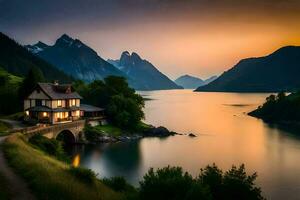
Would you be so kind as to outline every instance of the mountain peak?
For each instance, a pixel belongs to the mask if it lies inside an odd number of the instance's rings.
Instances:
[[[64,34],[58,39],[62,39],[70,41],[73,40],[69,35],[65,34]]]
[[[74,41],[74,39],[73,39],[69,36],[67,34],[63,34],[60,38],[57,39],[55,45],[70,45],[68,46],[72,45],[72,44]]]
[[[132,51],[131,57],[134,59],[139,59],[140,61],[141,58],[137,53],[133,52]]]

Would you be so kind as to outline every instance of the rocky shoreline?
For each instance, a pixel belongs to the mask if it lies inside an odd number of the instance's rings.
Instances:
[[[108,143],[125,142],[137,140],[147,137],[156,137],[161,138],[178,135],[187,135],[191,137],[196,137],[196,135],[192,133],[188,134],[183,134],[172,131],[170,131],[166,128],[162,126],[156,127],[152,126],[151,128],[146,131],[139,133],[126,133],[122,135],[118,136],[112,136],[108,134],[104,133],[101,135],[93,142],[91,142],[95,144],[100,143]]]

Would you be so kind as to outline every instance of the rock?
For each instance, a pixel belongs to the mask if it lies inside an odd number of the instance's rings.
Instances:
[[[170,131],[166,128],[162,126],[158,127],[153,127],[149,129],[145,132],[144,131],[144,136],[153,137],[163,137],[172,136],[177,134],[176,132]]]
[[[188,136],[191,137],[197,137],[195,134],[191,133],[189,133]]]

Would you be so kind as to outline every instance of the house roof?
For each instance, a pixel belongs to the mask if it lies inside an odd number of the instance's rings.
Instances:
[[[38,83],[38,85],[44,93],[52,99],[82,99],[82,97],[75,91],[74,90],[71,84],[61,84],[43,83]]]
[[[102,111],[105,109],[94,106],[86,104],[81,104],[80,106],[80,110],[84,111],[85,112],[97,112]]]
[[[52,111],[52,109],[48,107],[44,106],[34,106],[36,107],[32,107],[26,110],[29,110],[27,111],[41,112],[48,112]]]
[[[34,106],[36,107],[32,107],[27,109],[28,111],[39,112],[64,112],[73,111],[80,110],[76,107],[64,108],[65,107],[61,108],[55,108],[53,109],[46,106]]]

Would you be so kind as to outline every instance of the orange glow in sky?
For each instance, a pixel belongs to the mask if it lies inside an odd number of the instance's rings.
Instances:
[[[152,63],[161,71],[173,79],[184,74],[195,75],[204,78],[213,75],[218,75],[230,68],[243,58],[268,55],[277,49],[287,45],[300,45],[300,0],[179,0],[77,0],[71,3],[67,0],[55,0],[41,3],[31,0],[20,2],[18,6],[7,0],[2,0],[0,4],[0,29],[23,44],[32,44],[40,40],[52,44],[64,33],[79,39],[97,51],[99,55],[105,59],[118,59],[124,50],[136,52]]]

